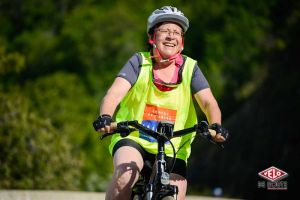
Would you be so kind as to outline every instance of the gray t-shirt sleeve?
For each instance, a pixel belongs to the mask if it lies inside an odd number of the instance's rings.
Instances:
[[[196,64],[194,68],[191,84],[192,94],[194,94],[201,90],[205,89],[210,87],[208,82],[202,72],[197,64]]]
[[[121,77],[125,79],[133,86],[137,80],[138,77],[140,73],[140,67],[142,62],[141,61],[142,59],[140,54],[137,53],[133,55],[122,68],[118,74],[117,73],[117,77]]]

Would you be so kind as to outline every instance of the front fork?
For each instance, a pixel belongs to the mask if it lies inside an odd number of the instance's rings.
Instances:
[[[172,196],[176,200],[177,198],[178,191],[178,187],[174,185],[170,185],[170,182],[169,173],[166,172],[165,145],[165,141],[166,143],[165,137],[157,137],[158,149],[158,153],[156,158],[157,160],[156,165],[156,169],[154,181],[146,185],[146,199],[149,200],[159,200],[167,196]],[[161,134],[166,136],[167,135],[172,136],[173,132],[174,124],[167,123],[163,123],[161,122],[158,126],[158,130]]]
[[[158,140],[159,152],[157,156],[157,160],[154,175],[155,173],[154,180],[155,181],[152,181],[146,185],[146,199],[149,200],[159,200],[163,198],[163,197],[170,196],[174,197],[175,200],[177,199],[178,189],[178,187],[174,185],[170,185],[170,180],[169,173],[166,172],[166,165],[164,149],[164,141]]]
[[[155,197],[154,194],[155,188],[153,183],[148,183],[146,187],[146,200],[160,200],[164,197],[170,196],[174,197],[174,200],[177,200],[178,188],[176,185],[163,185],[157,188],[160,188],[160,190],[155,192]]]

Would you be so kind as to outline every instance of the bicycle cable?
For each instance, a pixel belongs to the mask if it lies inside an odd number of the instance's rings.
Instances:
[[[172,166],[170,170],[170,174],[173,169],[175,164],[176,152],[174,145],[171,140],[171,138],[170,140],[167,136],[163,135],[160,135],[163,136],[166,140],[167,141],[171,144],[171,145],[173,152],[173,159],[172,163],[173,161]]]
[[[186,140],[178,149],[176,152],[174,151],[173,161],[172,166],[170,169],[170,174],[172,172],[175,166],[176,158],[176,156],[179,151],[183,146],[196,137],[196,135],[194,136],[190,139]]]

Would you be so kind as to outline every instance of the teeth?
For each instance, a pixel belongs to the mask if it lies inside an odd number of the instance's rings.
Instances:
[[[166,43],[163,45],[171,47],[175,47],[175,44],[170,43]]]

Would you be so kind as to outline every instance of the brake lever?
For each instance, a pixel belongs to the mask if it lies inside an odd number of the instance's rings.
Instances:
[[[123,138],[128,136],[131,132],[136,131],[136,130],[137,129],[133,128],[126,127],[125,126],[123,127],[118,128],[118,131],[116,132],[120,133],[120,136],[123,137]]]
[[[200,130],[201,136],[207,139],[212,143],[218,146],[223,149],[224,149],[224,145],[223,144],[219,142],[215,142],[212,138],[216,136],[217,132],[209,127],[208,123],[205,121],[201,121],[197,128],[201,129]]]

